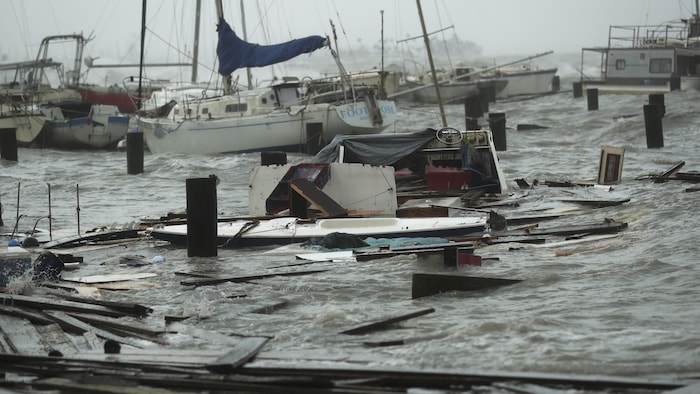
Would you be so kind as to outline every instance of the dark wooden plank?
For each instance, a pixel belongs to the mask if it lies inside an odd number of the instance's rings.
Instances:
[[[412,297],[413,299],[437,294],[441,292],[454,291],[469,291],[489,289],[513,284],[521,282],[523,280],[494,278],[477,277],[460,275],[446,274],[414,273],[412,280]]]
[[[250,338],[245,338],[235,345],[233,349],[218,359],[206,365],[206,369],[215,373],[228,373],[233,371],[253,358],[267,342],[271,338],[267,337],[248,337]]]
[[[54,322],[45,316],[45,315],[38,311],[33,310],[3,305],[0,305],[0,314],[24,318],[28,320],[34,324],[50,324]]]
[[[347,215],[347,210],[330,197],[315,185],[311,182],[304,178],[298,178],[290,181],[290,186],[293,191],[297,193],[309,202],[317,207],[328,217],[339,217]]]
[[[582,205],[590,206],[598,208],[621,205],[625,203],[630,201],[630,198],[621,198],[617,199],[559,199],[558,201],[569,203],[574,203]]]
[[[539,228],[524,230],[514,230],[510,231],[494,232],[494,234],[500,237],[503,236],[532,236],[555,235],[559,235],[563,236],[568,235],[584,233],[595,234],[600,234],[617,232],[627,227],[627,223],[607,220],[605,222],[596,224],[589,224],[562,226],[547,228]]]
[[[308,271],[299,271],[285,272],[265,274],[245,276],[220,277],[218,278],[204,278],[181,281],[180,284],[187,286],[195,286],[215,285],[228,282],[232,282],[236,283],[262,279],[278,276],[298,276],[319,273],[327,271],[328,270],[312,270]]]
[[[0,294],[0,303],[11,306],[24,307],[40,310],[56,310],[73,312],[88,313],[114,317],[119,317],[125,315],[125,313],[117,311],[97,305],[93,305],[69,301],[58,301],[46,298],[34,297],[18,295]]]
[[[685,165],[685,161],[679,161],[672,166],[668,169],[660,174],[654,177],[653,179],[655,183],[661,183],[666,181],[672,176],[679,172],[681,168]]]
[[[426,308],[420,310],[397,315],[381,318],[373,321],[362,323],[351,328],[340,332],[340,334],[355,335],[361,334],[382,328],[388,325],[434,312],[435,308]]]

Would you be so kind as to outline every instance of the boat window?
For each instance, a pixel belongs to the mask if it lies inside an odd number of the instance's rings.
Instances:
[[[616,69],[619,70],[624,70],[626,66],[626,63],[624,59],[620,59],[616,60]]]
[[[203,108],[201,112],[203,115],[208,113],[208,108]]]
[[[264,96],[261,100],[262,104],[266,104],[267,102],[267,98],[264,98]]]
[[[247,111],[247,103],[243,103],[239,104],[230,104],[226,105],[225,110],[225,112],[243,112]]]
[[[672,59],[668,58],[657,58],[655,59],[650,59],[649,72],[652,73],[672,73]]]
[[[179,115],[180,111],[179,108],[177,108],[174,110],[174,114],[176,115]]]

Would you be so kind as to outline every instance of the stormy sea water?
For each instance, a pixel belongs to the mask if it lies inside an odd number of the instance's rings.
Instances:
[[[571,90],[530,100],[491,103],[490,111],[507,113],[507,150],[498,153],[511,190],[508,200],[519,202],[522,211],[561,207],[563,198],[629,198],[629,202],[616,206],[582,210],[556,220],[540,223],[540,227],[601,222],[607,218],[628,224],[628,228],[613,237],[566,247],[492,246],[479,248],[474,252],[484,258],[483,266],[464,266],[457,270],[470,275],[524,280],[518,284],[483,292],[452,292],[411,300],[411,277],[414,272],[445,272],[442,262],[410,255],[366,262],[324,262],[300,266],[293,247],[274,249],[220,249],[216,258],[187,257],[187,250],[149,241],[128,242],[74,252],[85,259],[78,270],[63,275],[152,272],[158,274],[133,290],[102,291],[103,299],[139,302],[155,309],[149,320],[162,321],[165,316],[190,316],[189,324],[225,335],[272,335],[264,350],[305,352],[318,355],[353,354],[374,365],[475,371],[516,371],[635,376],[696,376],[700,370],[700,308],[698,301],[700,242],[700,194],[686,191],[693,184],[680,181],[654,183],[646,176],[660,173],[682,159],[685,172],[700,168],[700,91],[667,93],[662,148],[647,149],[642,108],[648,96],[600,95],[598,111],[588,111],[585,98],[574,98]],[[36,226],[46,231],[50,213],[54,238],[96,228],[184,211],[186,204],[185,179],[216,175],[221,181],[217,189],[218,212],[223,215],[247,215],[250,170],[261,161],[259,154],[221,156],[155,155],[146,152],[143,174],[127,175],[126,153],[18,149],[19,162],[1,161],[0,190],[5,232],[11,232],[18,214],[20,232]],[[544,181],[575,181],[596,179],[601,149],[605,145],[625,148],[621,183],[611,190],[546,187]],[[192,288],[181,285],[183,271],[238,276],[264,274],[288,265],[287,270],[326,270],[313,275],[268,278],[249,282]],[[337,333],[362,322],[426,307],[436,311],[368,336],[350,336]],[[397,132],[440,126],[437,107],[401,105]],[[120,266],[117,262],[123,255],[141,255],[147,261],[163,255],[164,261],[139,267]],[[174,346],[185,348],[216,347],[216,341],[170,338]],[[463,105],[446,106],[448,124],[463,127]],[[251,308],[286,300],[286,304],[269,313],[250,313]],[[362,342],[402,339],[402,346],[367,347]],[[516,178],[539,183],[531,189],[518,189]],[[516,131],[517,124],[536,124],[547,128]],[[304,161],[303,154],[290,154],[289,161]]]

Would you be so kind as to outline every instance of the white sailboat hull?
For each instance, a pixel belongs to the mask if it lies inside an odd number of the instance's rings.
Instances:
[[[160,154],[177,152],[192,154],[224,154],[252,152],[266,150],[295,151],[306,151],[309,142],[317,146],[322,146],[338,134],[375,134],[383,131],[395,123],[396,117],[396,108],[394,102],[378,100],[377,104],[382,116],[381,123],[373,124],[366,102],[359,102],[341,105],[325,104],[313,104],[305,106],[297,106],[257,115],[235,115],[187,120],[174,120],[170,118],[153,118],[139,117],[139,124],[151,153]],[[321,140],[318,139],[321,132]]]
[[[534,95],[548,93],[552,91],[552,81],[557,71],[557,67],[552,69],[529,71],[525,71],[517,73],[508,74],[504,74],[498,79],[504,79],[508,82],[504,90],[496,95],[497,98],[503,98],[521,95]]]

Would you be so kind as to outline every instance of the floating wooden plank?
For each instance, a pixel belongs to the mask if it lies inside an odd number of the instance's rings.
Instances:
[[[108,274],[96,275],[77,277],[62,277],[63,280],[67,281],[91,284],[114,282],[126,281],[142,279],[149,278],[157,276],[157,273],[119,273],[115,274]]]
[[[115,329],[120,331],[129,333],[131,335],[138,335],[153,338],[165,333],[165,331],[150,328],[146,326],[141,322],[129,324],[125,323],[123,319],[117,319],[77,313],[70,313],[69,315],[86,323],[109,330]]]
[[[473,251],[473,247],[474,243],[470,241],[461,241],[459,242],[453,242],[428,244],[393,247],[389,249],[355,251],[354,253],[356,261],[368,261],[400,255],[411,254],[427,254],[444,253],[448,250],[469,250]]]
[[[249,337],[242,340],[229,352],[213,362],[206,365],[206,369],[212,372],[223,374],[233,372],[239,367],[255,357],[255,356],[267,342],[271,338],[267,337]]]
[[[660,174],[652,178],[653,179],[655,183],[659,183],[667,181],[669,178],[679,172],[681,168],[685,165],[685,161],[679,161],[672,166],[668,169]]]
[[[28,320],[34,324],[50,324],[54,322],[49,319],[43,314],[41,312],[15,307],[3,305],[0,305],[0,314],[17,317],[24,318]]]
[[[124,312],[124,313],[132,316],[143,317],[153,312],[152,308],[140,304],[96,299],[90,298],[72,296],[68,295],[69,296],[64,295],[63,298],[69,301],[79,302],[88,304],[104,306],[115,310]]]
[[[513,284],[521,282],[523,280],[494,278],[477,277],[460,275],[446,274],[414,273],[412,280],[412,297],[413,299],[432,295],[449,291],[470,291],[490,289]]]
[[[598,208],[621,205],[625,203],[630,201],[630,198],[621,198],[617,199],[561,199],[557,201],[569,203],[574,203],[588,206],[592,206]]]
[[[352,250],[345,251],[341,251],[325,252],[314,253],[296,254],[295,257],[302,260],[307,260],[310,262],[326,262],[355,260],[354,258],[354,254]],[[288,265],[285,267],[294,266],[292,265]]]
[[[305,178],[298,178],[290,181],[290,186],[292,190],[305,199],[305,200],[319,208],[327,217],[338,217],[347,216],[347,210],[311,182]]]
[[[57,311],[51,311],[46,313],[54,319],[65,330],[67,329],[76,332],[80,332],[80,333],[92,331],[99,337],[109,340],[113,340],[117,342],[139,348],[143,348],[143,344],[138,341],[136,341],[131,338],[119,336],[79,320],[63,312]]]
[[[373,321],[362,323],[351,328],[340,332],[340,334],[355,335],[363,334],[372,331],[383,328],[391,324],[403,321],[431,313],[435,312],[435,308],[426,308],[420,310],[392,316],[381,318]]]
[[[236,283],[245,282],[279,276],[300,276],[325,272],[328,270],[310,270],[308,271],[300,271],[284,272],[265,274],[245,276],[222,277],[216,278],[204,278],[181,281],[180,284],[187,286],[195,286],[215,285],[228,282],[232,282]]]
[[[77,236],[58,239],[48,242],[41,246],[45,249],[52,249],[71,248],[88,245],[96,245],[111,244],[115,242],[123,242],[136,240],[142,238],[138,229],[129,229],[127,230],[120,230],[89,233]]]
[[[628,226],[626,222],[618,222],[610,220],[607,220],[602,223],[594,224],[589,224],[562,226],[549,228],[538,228],[526,230],[518,230],[497,232],[493,233],[498,236],[532,236],[555,235],[559,235],[563,236],[568,235],[585,233],[594,234],[611,233],[620,231]]]
[[[0,302],[5,305],[30,308],[44,311],[53,310],[96,314],[105,316],[118,317],[123,316],[125,313],[117,311],[97,305],[92,305],[69,301],[57,301],[44,298],[16,295],[0,294]]]
[[[44,325],[36,325],[34,326],[36,330],[41,337],[45,345],[52,350],[56,350],[60,352],[64,355],[70,355],[78,353],[78,349],[71,339],[68,336],[60,327],[59,325],[55,323]]]
[[[41,337],[32,324],[26,319],[9,316],[0,315],[0,330],[4,335],[5,339],[10,343],[11,347],[17,353],[29,355],[47,355],[49,350],[42,341]]]
[[[157,394],[172,394],[173,390],[162,388],[158,388],[136,385],[126,380],[119,380],[114,378],[104,379],[106,378],[81,379],[77,381],[71,379],[59,377],[52,377],[33,380],[31,384],[32,387],[41,390],[48,390],[67,393],[71,392],[111,394],[138,394],[142,393]]]

